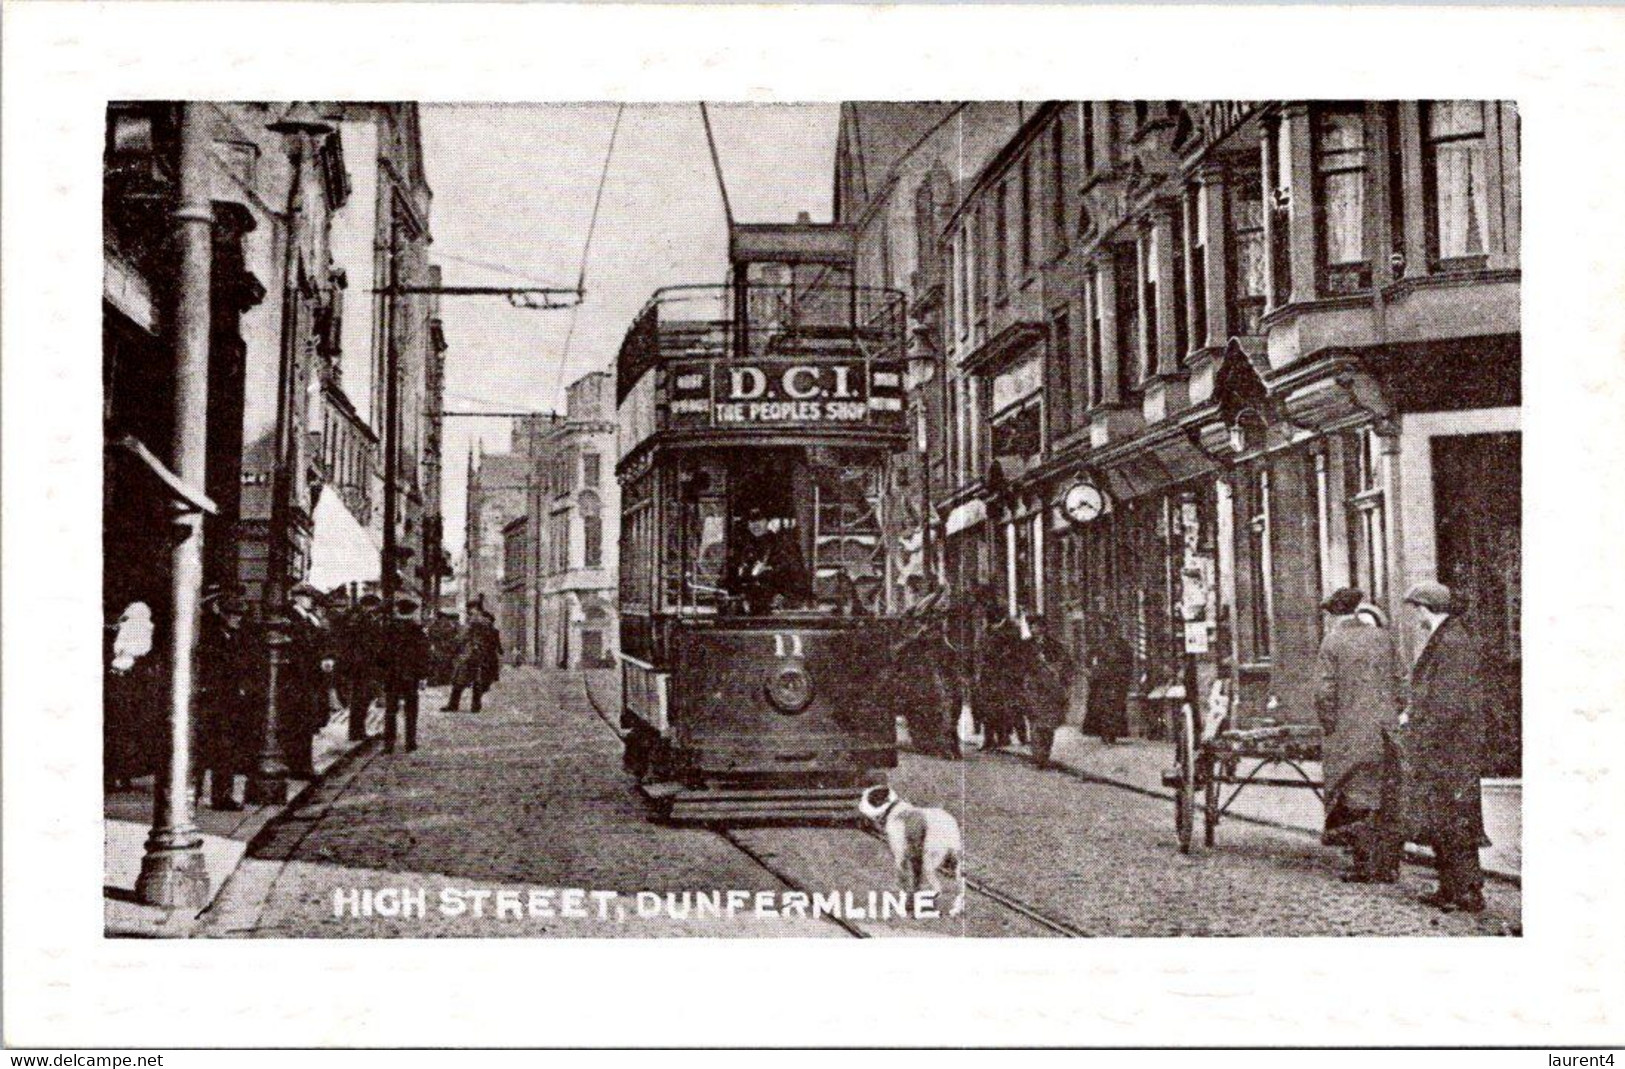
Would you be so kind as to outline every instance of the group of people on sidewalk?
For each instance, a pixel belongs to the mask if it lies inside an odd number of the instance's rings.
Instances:
[[[366,741],[368,713],[375,701],[384,707],[384,750],[393,753],[404,728],[404,749],[418,748],[419,691],[425,684],[452,685],[447,710],[458,710],[464,689],[471,692],[473,712],[481,711],[483,696],[500,675],[501,641],[493,619],[480,605],[470,605],[466,624],[443,615],[425,629],[415,600],[402,596],[388,610],[382,598],[371,593],[354,602],[342,589],[327,596],[305,583],[293,589],[284,624],[274,632],[256,620],[244,591],[211,586],[203,594],[196,655],[193,790],[215,810],[240,810],[235,777],[254,774],[266,755],[268,656],[273,637],[283,648],[277,676],[276,754],[292,778],[313,779],[314,738],[332,720],[335,699],[348,713],[348,737],[353,742]],[[130,789],[135,779],[155,774],[164,755],[166,692],[151,608],[133,601],[107,629],[104,749],[105,787],[110,790]]]
[[[1451,590],[1430,580],[1411,587],[1404,602],[1420,634],[1419,653],[1408,672],[1401,669],[1399,649],[1385,613],[1356,588],[1339,589],[1321,605],[1330,618],[1319,654],[1315,707],[1322,728],[1327,842],[1350,850],[1349,883],[1396,882],[1405,841],[1428,845],[1436,858],[1439,885],[1425,900],[1446,911],[1480,912],[1485,908],[1479,848],[1490,844],[1484,834],[1480,782],[1488,723],[1478,646],[1460,620]],[[955,643],[955,621],[943,592],[928,593],[916,586],[902,636],[892,647],[890,693],[915,750],[951,760],[961,757],[962,694],[984,751],[1026,741],[1035,767],[1049,766],[1056,729],[1066,720],[1077,667],[1065,646],[1050,633],[1042,616],[1011,617],[1000,598],[984,598],[981,628],[967,657],[964,631]],[[1091,636],[1089,664],[1089,710],[1087,722],[1108,743],[1127,733],[1125,703],[1135,664],[1132,648],[1123,638],[1102,626]]]
[[[973,732],[981,736],[983,751],[1026,741],[1036,767],[1048,767],[1056,729],[1065,722],[1077,667],[1064,645],[1051,634],[1042,616],[1012,618],[1005,614],[1002,602],[984,596],[983,626],[971,657],[964,656],[964,638],[957,646],[951,636],[955,623],[943,591],[926,593],[923,583],[910,585],[913,604],[907,612],[903,638],[892,645],[892,678],[889,690],[908,728],[910,742],[923,753],[955,760],[961,756],[961,695],[968,695]]]
[[[1324,734],[1323,767],[1327,816],[1325,842],[1348,847],[1352,862],[1344,880],[1358,883],[1396,882],[1406,840],[1429,846],[1435,857],[1439,885],[1424,900],[1446,911],[1481,912],[1485,907],[1479,849],[1490,844],[1484,832],[1480,778],[1484,764],[1487,721],[1480,656],[1476,643],[1458,617],[1452,592],[1445,585],[1427,580],[1409,589],[1404,603],[1421,635],[1420,650],[1408,673],[1401,671],[1397,646],[1384,613],[1355,588],[1339,589],[1321,605],[1330,620],[1319,654],[1315,704]]]

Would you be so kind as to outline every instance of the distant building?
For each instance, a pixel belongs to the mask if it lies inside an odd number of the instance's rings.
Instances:
[[[469,465],[465,543],[465,569],[462,587],[466,604],[481,606],[498,619],[499,629],[505,629],[499,616],[505,577],[504,531],[514,519],[526,517],[529,465],[523,454],[470,455]]]
[[[529,659],[530,586],[532,546],[531,529],[528,516],[521,515],[509,521],[503,528],[503,567],[500,609],[497,615],[501,632],[504,655],[512,664],[526,663]]]
[[[570,384],[563,423],[539,442],[529,505],[535,550],[533,563],[539,595],[534,610],[532,655],[537,663],[562,668],[611,666],[618,635],[616,549],[619,536],[619,489],[614,474],[617,429],[613,411],[613,375],[595,371]]]

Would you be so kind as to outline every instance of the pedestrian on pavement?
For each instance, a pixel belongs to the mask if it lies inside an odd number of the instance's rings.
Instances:
[[[313,749],[314,737],[326,724],[329,711],[327,687],[331,674],[322,667],[327,659],[327,624],[314,609],[320,592],[302,582],[290,592],[291,602],[286,656],[287,676],[282,680],[285,715],[279,722],[285,757],[291,776],[304,779],[314,778]]]
[[[946,638],[946,621],[942,614],[931,612],[922,601],[907,619],[903,638],[892,646],[888,688],[895,712],[904,717],[912,744],[920,752],[954,761],[961,757],[957,726],[959,712],[958,691],[954,665],[956,652]]]
[[[145,601],[135,600],[125,605],[117,621],[105,628],[108,642],[107,671],[104,680],[104,788],[111,790],[127,790],[135,777],[150,774],[154,769],[152,738],[156,735],[161,674],[158,657],[154,655],[154,624],[151,608]]]
[[[1321,603],[1330,620],[1318,656],[1318,681],[1314,702],[1324,735],[1323,756],[1326,813],[1324,842],[1350,847],[1352,864],[1342,878],[1347,882],[1395,882],[1398,878],[1404,840],[1392,784],[1398,775],[1399,694],[1396,656],[1390,633],[1379,623],[1381,611],[1365,603],[1362,590],[1345,586]]]
[[[1127,696],[1132,681],[1134,666],[1134,650],[1112,622],[1096,619],[1089,648],[1089,685],[1086,718],[1086,726],[1100,737],[1105,744],[1111,745],[1127,733]]]
[[[1065,722],[1070,708],[1070,691],[1075,671],[1074,662],[1062,643],[1050,632],[1043,615],[1035,615],[1028,620],[1029,639],[1025,643],[1029,650],[1024,659],[1031,667],[1026,673],[1028,734],[1034,766],[1040,769],[1049,768],[1056,730]]]
[[[386,753],[394,753],[398,732],[397,718],[404,715],[404,748],[406,752],[416,751],[418,744],[419,691],[427,672],[427,636],[417,619],[418,603],[409,597],[396,600],[394,617],[384,622],[384,633],[388,643],[383,663],[385,680],[384,749]]]
[[[368,593],[360,599],[356,607],[346,612],[332,635],[337,672],[343,681],[346,703],[349,710],[349,738],[353,743],[367,739],[367,719],[371,704],[382,688],[383,678],[384,637],[389,621],[383,610],[382,598]]]
[[[461,634],[452,676],[452,688],[444,711],[460,711],[461,695],[465,689],[471,690],[471,712],[481,712],[484,694],[499,679],[501,662],[501,640],[491,616],[478,606],[469,605],[469,618]]]
[[[266,693],[262,682],[266,668],[263,652],[247,626],[247,603],[240,595],[214,586],[202,599],[198,660],[199,759],[193,785],[201,794],[202,778],[207,772],[210,807],[224,812],[242,809],[234,794],[236,774],[252,772],[259,732],[258,700]]]
[[[1481,912],[1484,908],[1479,848],[1489,844],[1484,834],[1480,777],[1484,763],[1486,720],[1481,657],[1477,642],[1456,614],[1451,589],[1433,580],[1414,584],[1404,599],[1426,641],[1412,668],[1403,749],[1409,765],[1407,818],[1415,840],[1430,846],[1437,862],[1438,888],[1423,899],[1445,911]]]
[[[982,749],[986,751],[1003,747],[1018,737],[1025,713],[1023,706],[1026,696],[1021,663],[1025,652],[1018,622],[1005,614],[1002,607],[990,604],[987,609],[986,625],[979,644],[972,693],[973,710],[983,729]]]
[[[443,686],[451,684],[460,631],[454,612],[441,610],[429,625],[427,633],[429,642],[429,670],[427,680],[429,686]]]

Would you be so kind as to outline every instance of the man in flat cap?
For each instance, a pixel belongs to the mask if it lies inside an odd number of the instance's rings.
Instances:
[[[1334,592],[1321,606],[1330,619],[1319,651],[1315,706],[1324,734],[1323,758],[1326,811],[1326,842],[1347,844],[1353,857],[1345,882],[1395,882],[1398,878],[1403,845],[1393,785],[1398,778],[1399,682],[1395,651],[1390,633],[1368,614],[1358,613],[1365,603],[1362,591],[1348,586]]]
[[[1445,911],[1481,912],[1484,908],[1479,850],[1486,842],[1483,825],[1480,778],[1484,760],[1486,722],[1480,653],[1476,642],[1455,614],[1451,590],[1439,582],[1425,581],[1412,586],[1404,599],[1426,641],[1412,669],[1405,738],[1410,768],[1408,816],[1416,840],[1432,847],[1437,867],[1438,889],[1423,899]]]

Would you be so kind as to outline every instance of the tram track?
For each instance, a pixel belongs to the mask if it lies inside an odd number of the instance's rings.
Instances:
[[[730,829],[706,828],[705,830],[726,842],[788,889],[811,897],[812,891],[795,879],[770,863],[761,853],[741,840]],[[625,734],[594,696],[586,671],[578,670],[576,675],[588,703],[597,717],[619,741],[625,741]],[[841,916],[823,915],[822,919],[826,920],[855,938],[868,938],[870,934]]]
[[[1066,938],[1093,938],[1094,934],[1066,920],[1056,917],[1030,902],[975,877],[965,876],[966,889],[1054,935]],[[792,891],[811,894],[811,890],[799,881],[773,864],[757,849],[744,841],[731,829],[710,827],[705,830],[721,838]],[[624,741],[625,735],[612,717],[597,700],[586,672],[578,669],[576,674],[586,700],[596,716],[617,739]],[[869,938],[871,934],[845,918],[827,916],[823,917],[856,938]],[[886,840],[878,831],[858,824],[854,829],[885,846]]]

